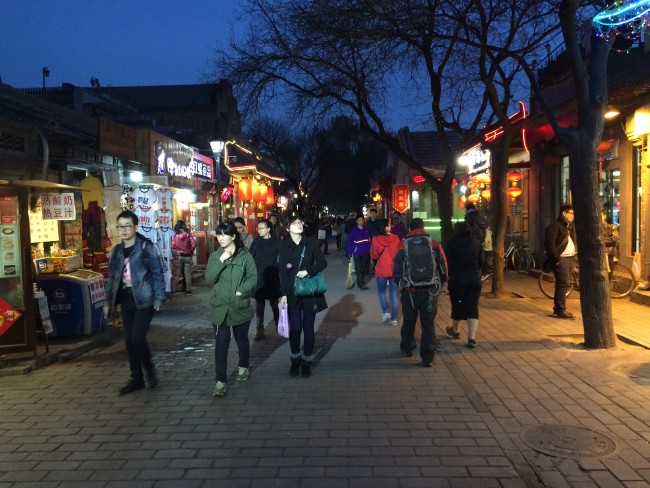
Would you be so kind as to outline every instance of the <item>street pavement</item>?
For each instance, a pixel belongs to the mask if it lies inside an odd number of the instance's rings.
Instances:
[[[343,488],[550,487],[650,487],[650,351],[639,344],[650,343],[649,307],[620,300],[613,302],[615,325],[621,339],[614,350],[584,350],[578,298],[569,299],[569,308],[579,316],[575,321],[552,318],[552,302],[541,295],[533,278],[508,272],[506,278],[507,298],[481,297],[478,349],[466,349],[466,325],[461,325],[462,341],[444,337],[450,311],[448,294],[441,292],[436,327],[440,345],[432,368],[419,367],[419,356],[403,357],[399,350],[399,328],[381,324],[374,279],[366,291],[345,288],[347,266],[339,256],[330,253],[326,272],[329,308],[318,315],[315,366],[311,378],[289,377],[289,346],[269,324],[265,340],[252,342],[250,380],[238,383],[231,375],[228,394],[218,399],[211,396],[214,383],[213,335],[208,318],[210,288],[204,283],[195,284],[192,296],[178,295],[155,316],[149,337],[160,377],[159,387],[121,396],[116,393],[129,376],[123,344],[118,340],[67,361],[58,362],[26,374],[0,377],[0,487],[311,487]],[[231,342],[228,370],[236,372],[236,344]],[[626,338],[621,329],[637,336],[640,340]]]

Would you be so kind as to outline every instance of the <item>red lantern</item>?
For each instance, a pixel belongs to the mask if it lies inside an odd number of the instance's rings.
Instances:
[[[253,195],[252,192],[252,183],[250,179],[244,178],[239,181],[238,188],[239,199],[242,201],[247,201],[252,200]]]
[[[519,196],[521,195],[522,191],[522,189],[518,187],[514,186],[512,187],[507,189],[507,192],[513,201]]]
[[[268,192],[268,188],[266,184],[262,184],[255,182],[253,186],[253,201],[257,203],[266,203],[267,194]]]
[[[488,189],[481,191],[481,195],[484,199],[489,200],[491,196],[491,193],[489,189]]]
[[[512,172],[507,175],[507,179],[508,181],[513,183],[513,186],[517,186],[516,184],[517,182],[522,180],[523,178],[523,174],[515,171],[516,172]]]
[[[489,175],[486,173],[483,173],[476,175],[475,180],[480,184],[489,184],[491,180]]]
[[[480,195],[476,193],[473,193],[467,197],[467,201],[476,204],[480,201]]]
[[[414,177],[413,178],[413,182],[416,183],[423,183],[425,180],[424,176],[418,175]]]
[[[266,205],[270,206],[274,206],[275,202],[274,192],[271,186],[267,187]]]

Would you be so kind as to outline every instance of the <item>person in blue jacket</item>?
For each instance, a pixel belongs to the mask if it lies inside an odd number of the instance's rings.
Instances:
[[[146,337],[154,312],[160,310],[166,298],[164,277],[158,248],[148,239],[137,232],[138,216],[134,213],[126,209],[117,216],[117,227],[121,240],[112,250],[109,260],[109,275],[106,287],[106,299],[104,305],[104,313],[107,317],[113,306],[119,303],[122,307],[122,319],[124,327],[125,344],[131,373],[130,380],[118,391],[122,396],[145,387],[143,368],[150,388],[157,387],[157,378]]]

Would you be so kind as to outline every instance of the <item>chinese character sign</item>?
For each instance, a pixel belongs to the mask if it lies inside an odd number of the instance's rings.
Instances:
[[[405,212],[409,207],[409,185],[393,185],[393,206],[397,211],[401,212]]]
[[[42,194],[41,198],[42,216],[44,220],[76,220],[76,211],[73,193],[61,193],[59,194]]]
[[[59,241],[59,224],[57,220],[43,220],[42,213],[37,211],[35,212],[29,211],[30,230],[31,242],[34,243]]]

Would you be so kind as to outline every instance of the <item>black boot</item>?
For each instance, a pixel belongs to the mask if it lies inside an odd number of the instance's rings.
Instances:
[[[311,375],[311,368],[313,363],[310,361],[301,360],[302,376],[303,377],[310,377]]]
[[[290,358],[291,362],[291,367],[289,372],[290,376],[294,377],[299,375],[299,371],[301,360],[300,358]]]

